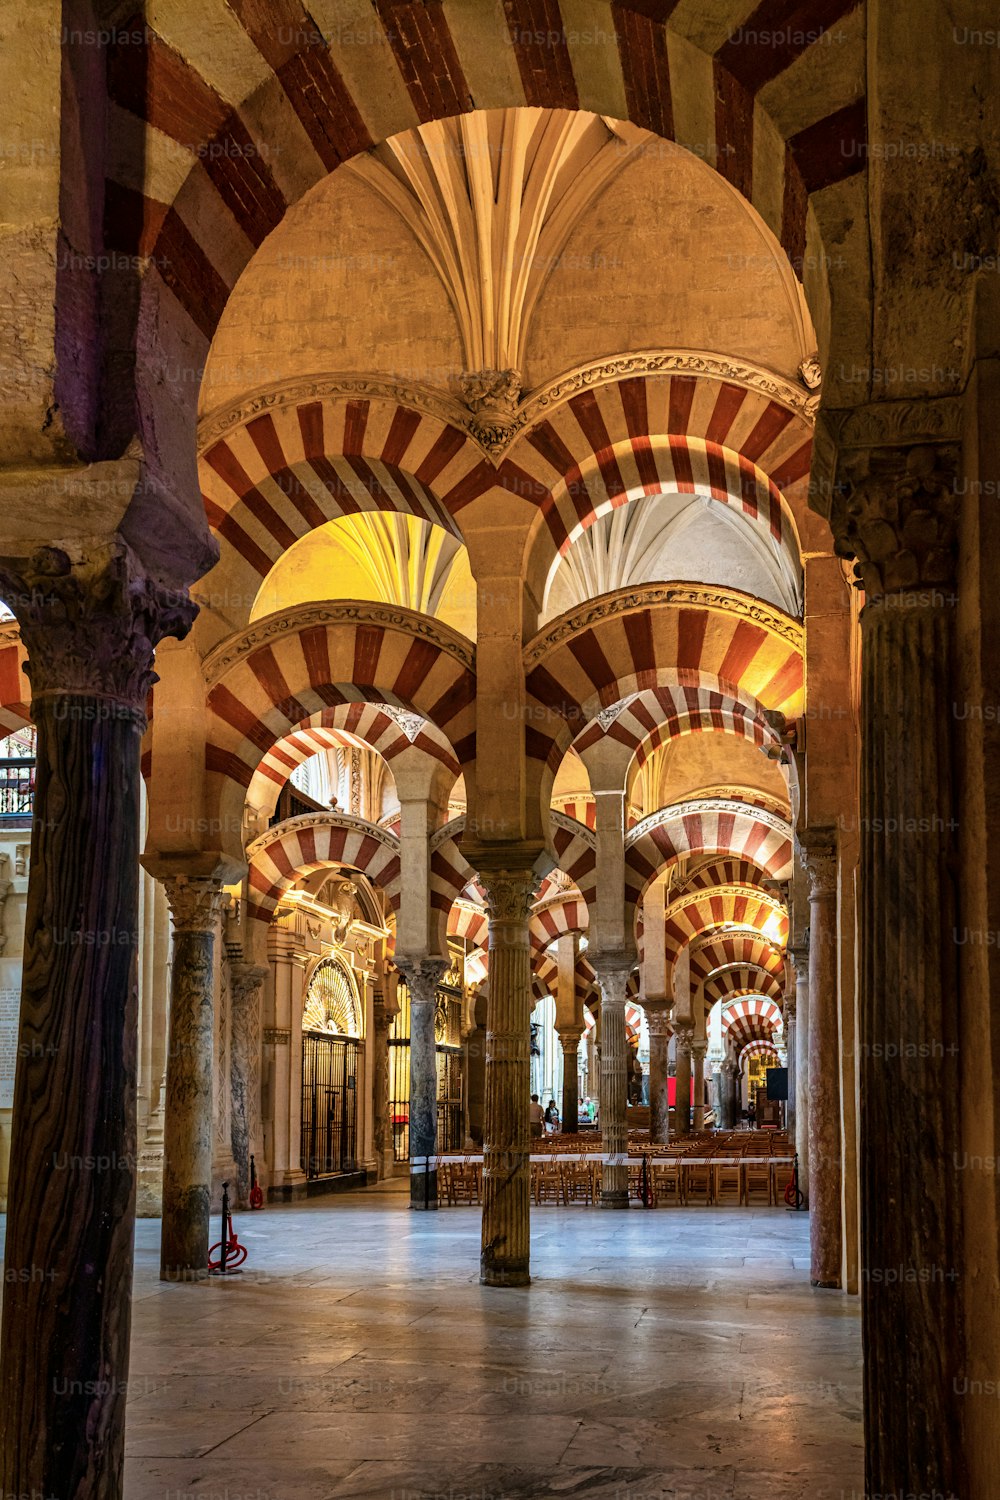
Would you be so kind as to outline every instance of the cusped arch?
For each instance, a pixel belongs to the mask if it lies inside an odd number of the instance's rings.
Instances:
[[[384,892],[390,910],[398,910],[400,895],[400,859],[398,838],[386,830],[358,818],[330,812],[305,815],[274,826],[248,846],[248,914],[251,919],[269,923],[282,897],[302,876],[328,865],[358,871]]]
[[[350,702],[386,703],[416,712],[433,723],[445,738],[469,785],[475,758],[475,650],[471,642],[442,623],[407,609],[356,601],[301,606],[258,622],[211,652],[203,663],[208,717],[205,761],[209,810],[232,849],[238,842],[246,793],[265,754],[313,714]]]
[[[688,891],[670,903],[664,914],[664,937],[667,966],[674,964],[682,948],[694,942],[704,934],[729,926],[740,926],[762,932],[771,931],[776,946],[783,949],[787,943],[788,927],[787,909],[779,899],[754,885],[731,883]]]

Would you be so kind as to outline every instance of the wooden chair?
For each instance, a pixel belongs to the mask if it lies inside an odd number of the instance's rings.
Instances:
[[[539,1205],[543,1203],[562,1203],[564,1199],[561,1163],[554,1161],[545,1161],[536,1164],[535,1189],[535,1202]]]
[[[684,1181],[683,1191],[685,1204],[699,1204],[710,1206],[713,1200],[712,1191],[712,1168],[708,1164],[685,1163],[683,1167]]]
[[[749,1206],[764,1206],[773,1204],[773,1191],[771,1167],[769,1158],[760,1159],[748,1158],[744,1165],[745,1183],[745,1203]]]
[[[650,1173],[653,1185],[655,1205],[680,1206],[683,1202],[681,1170],[676,1160],[659,1159],[651,1163]]]
[[[743,1168],[739,1162],[718,1162],[713,1164],[714,1184],[714,1202],[719,1205],[742,1205],[744,1201]]]
[[[578,1159],[563,1164],[563,1181],[564,1201],[589,1204],[594,1203],[594,1191],[592,1165],[588,1160]]]

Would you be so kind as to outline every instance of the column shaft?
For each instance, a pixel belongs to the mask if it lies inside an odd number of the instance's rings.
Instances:
[[[579,1036],[568,1035],[560,1038],[562,1048],[563,1074],[561,1121],[562,1133],[577,1134],[579,1130],[579,1075],[578,1070]]]
[[[649,1042],[650,1137],[652,1142],[667,1145],[670,1135],[668,1084],[669,1046],[671,1033],[666,1008],[656,1011],[647,1006]]]
[[[841,1196],[842,1168],[840,1109],[840,1055],[837,972],[837,920],[836,905],[837,871],[835,830],[809,831],[803,835],[803,860],[810,882],[809,988],[810,992],[810,1104],[808,1133],[809,1149],[811,1279],[814,1286],[840,1287],[842,1254]]]
[[[679,1024],[675,1026],[676,1038],[676,1052],[674,1128],[675,1136],[686,1137],[691,1133],[690,1097],[691,1093],[691,1049],[690,1028],[685,1028]]]
[[[169,1281],[197,1280],[207,1275],[213,1150],[214,949],[223,896],[220,881],[176,876],[165,881],[174,928],[171,986],[169,1048],[167,1070],[160,1278]]]
[[[237,959],[230,961],[232,1036],[230,1063],[232,1154],[238,1170],[234,1198],[239,1207],[247,1207],[250,1191],[250,1156],[254,1157],[258,1178],[262,1169],[261,1072],[262,1036],[262,990],[268,972],[266,968]]]
[[[528,871],[514,869],[482,874],[489,914],[489,980],[485,1096],[482,1243],[480,1281],[492,1286],[527,1285],[530,1281],[530,1180],[529,1141],[531,985],[528,917],[534,877]]]
[[[604,1157],[601,1202],[603,1208],[628,1209],[627,1128],[628,1050],[625,1016],[625,1000],[630,969],[626,967],[601,968],[595,963],[601,990],[600,1033],[600,1122]]]
[[[692,1052],[693,1060],[694,1095],[693,1114],[693,1129],[696,1133],[704,1130],[704,1065],[706,1046],[702,1044],[695,1044]]]
[[[410,1002],[410,1028],[409,1143],[410,1165],[410,1208],[418,1210],[435,1210],[438,1206],[436,1156],[437,1142],[437,1063],[435,1025],[437,986],[447,967],[446,959],[397,959],[397,966],[406,978]]]
[[[128,1376],[135,1188],[140,745],[155,642],[169,631],[184,633],[194,610],[164,603],[126,546],[116,542],[39,551],[19,576],[0,569],[2,595],[16,610],[28,656],[37,756],[11,1148],[0,1361],[0,1493],[116,1500],[122,1495],[125,1403]]]

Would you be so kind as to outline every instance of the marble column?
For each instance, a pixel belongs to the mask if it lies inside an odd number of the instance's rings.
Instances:
[[[167,1069],[160,1278],[169,1281],[198,1280],[207,1275],[213,1148],[214,949],[224,898],[221,881],[177,875],[165,881],[173,926],[169,1045]]]
[[[232,1154],[236,1165],[235,1203],[240,1207],[248,1207],[250,1187],[250,1156],[254,1157],[257,1174],[261,1179],[263,1166],[261,1098],[262,1028],[262,991],[268,968],[238,959],[230,959],[231,1020],[232,1026],[230,1065]]]
[[[809,881],[810,1101],[808,1136],[809,1149],[811,1285],[837,1289],[842,1283],[842,1161],[840,1107],[840,1051],[838,1001],[837,902],[837,854],[835,829],[806,830],[799,836],[800,856]]]
[[[692,1068],[693,1023],[676,1020],[673,1024],[675,1039],[675,1058],[676,1062],[675,1083],[674,1133],[678,1137],[688,1137],[691,1133],[691,1116],[690,1103]]]
[[[625,1006],[630,967],[626,964],[612,964],[599,960],[595,954],[592,960],[601,987],[600,1038],[601,1063],[600,1122],[604,1162],[603,1166],[601,1206],[610,1209],[627,1209],[629,1205],[627,1157],[627,1097],[629,1053],[625,1017]]]
[[[560,1043],[562,1050],[563,1080],[561,1114],[561,1132],[568,1134],[577,1134],[579,1130],[579,1056],[580,1034],[571,1032],[566,1034],[560,1034]]]
[[[664,1004],[656,1006],[646,1002],[646,1012],[649,1040],[650,1137],[652,1143],[667,1144],[670,1137],[670,1113],[668,1099],[668,1075],[670,1038],[672,1034],[669,1017],[669,1008]]]
[[[783,1015],[787,1058],[787,1088],[788,1096],[786,1104],[785,1127],[790,1141],[795,1141],[796,1121],[796,1045],[797,1017],[794,978],[792,974],[790,986],[785,991]]]
[[[516,868],[479,869],[489,916],[489,983],[485,1094],[482,1240],[480,1282],[493,1286],[527,1286],[530,1282],[530,1141],[529,1137],[531,976],[528,918],[536,879],[530,869]]]
[[[693,1075],[694,1083],[693,1129],[696,1134],[704,1129],[704,1117],[705,1113],[704,1098],[705,1091],[704,1082],[704,1062],[707,1049],[707,1041],[697,1041],[692,1044]]]
[[[87,540],[39,550],[31,559],[0,562],[0,594],[17,615],[28,658],[37,759],[23,958],[19,1040],[11,1134],[0,1363],[0,1494],[118,1499],[122,1493],[125,1403],[128,1377],[135,1191],[140,746],[156,642],[166,635],[187,633],[194,606],[154,585],[124,542]]]
[[[438,1091],[435,1017],[438,986],[449,965],[444,958],[396,958],[396,966],[405,977],[410,1000],[409,1106],[410,1208],[416,1210],[436,1210],[438,1206],[436,1158],[437,1142],[437,1105]]]
[[[810,1106],[809,1067],[810,1017],[809,992],[809,953],[808,940],[788,949],[795,967],[796,1051],[795,1151],[798,1157],[799,1185],[807,1204],[809,1200],[809,1110]]]
[[[379,983],[374,986],[373,1009],[373,1077],[372,1092],[373,1114],[373,1140],[377,1171],[380,1180],[391,1176],[393,1171],[393,1146],[391,1117],[389,1040],[392,1018],[385,1004],[385,992]]]

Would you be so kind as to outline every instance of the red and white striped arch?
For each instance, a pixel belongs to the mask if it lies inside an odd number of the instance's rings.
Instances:
[[[544,591],[562,556],[584,531],[612,509],[646,495],[668,492],[700,495],[733,508],[763,535],[789,580],[799,587],[801,569],[796,524],[781,491],[808,476],[812,442],[812,422],[792,406],[741,383],[688,371],[669,374],[639,374],[590,386],[555,406],[510,448],[508,459],[519,475],[519,492],[524,493],[526,475],[545,493],[534,537],[528,577]]]
[[[782,986],[770,975],[760,969],[750,965],[735,965],[720,970],[705,983],[702,991],[706,1015],[716,1002],[746,996],[756,996],[772,1001],[780,1011],[783,1001]]]
[[[571,880],[590,909],[595,909],[597,868],[596,845],[596,833],[594,829],[563,813],[553,811],[549,814],[552,844],[558,868]]]
[[[768,878],[785,879],[790,875],[792,859],[792,834],[789,822],[767,811],[741,802],[717,799],[679,804],[652,813],[627,834],[625,860],[626,910],[632,924],[646,888],[657,875],[682,859],[711,854],[730,856],[737,860],[752,860]]]
[[[704,984],[712,974],[726,967],[746,965],[771,975],[783,986],[785,981],[785,964],[783,956],[767,938],[756,932],[727,932],[715,933],[699,941],[691,948],[691,973],[692,984]]]
[[[705,933],[730,925],[737,925],[763,932],[766,924],[773,930],[775,944],[781,949],[787,945],[788,917],[786,908],[774,897],[749,884],[729,884],[703,890],[693,890],[679,897],[668,906],[664,918],[665,951],[668,967],[675,962],[682,948]]]
[[[799,623],[775,608],[739,591],[684,583],[644,584],[601,597],[550,622],[524,649],[523,658],[528,694],[526,740],[529,770],[547,804],[562,755],[600,712],[647,689],[673,685],[702,687],[747,704],[755,716],[763,718],[765,709],[777,711],[794,720],[803,708],[803,632]]]
[[[748,1064],[758,1058],[779,1057],[778,1050],[774,1043],[767,1040],[754,1040],[746,1044],[738,1054],[738,1065],[742,1069],[744,1064]]]
[[[756,706],[721,692],[693,684],[685,685],[666,683],[639,693],[625,702],[617,716],[604,728],[598,719],[591,723],[574,742],[573,749],[579,754],[600,742],[615,741],[642,766],[653,752],[673,739],[689,734],[703,732],[721,732],[735,734],[758,748],[780,747],[780,738]]]
[[[452,916],[457,900],[476,877],[458,844],[465,827],[465,816],[460,816],[432,833],[430,844],[430,904],[440,939],[446,932],[453,936],[468,936],[467,932],[452,931]],[[483,941],[485,946],[486,932],[483,928]]]
[[[205,663],[208,716],[206,755],[208,810],[234,845],[247,791],[264,756],[313,715],[347,703],[385,702],[413,710],[435,724],[468,777],[475,755],[475,657],[471,644],[439,622],[401,608],[352,601],[326,605],[307,605],[252,626],[211,653]]]
[[[198,474],[209,525],[232,551],[230,570],[242,574],[247,588],[254,589],[288,548],[313,529],[335,519],[368,511],[387,511],[411,515],[438,525],[461,540],[456,516],[463,506],[495,483],[495,470],[468,435],[446,420],[389,398],[337,393],[333,379],[329,395],[299,397],[298,384],[268,392],[267,409],[250,419],[228,423],[213,416],[202,425]]]
[[[551,898],[541,905],[536,904],[532,910],[529,921],[529,933],[545,947],[565,935],[585,933],[590,921],[587,904],[577,892],[569,891],[556,898]]]
[[[782,1030],[783,1023],[782,1014],[774,1002],[761,996],[748,996],[723,1005],[721,1020],[724,1041],[731,1035],[741,1047],[754,1040],[773,1042],[774,1035]]]
[[[335,813],[317,813],[289,820],[261,836],[248,847],[248,910],[250,918],[269,922],[282,897],[302,876],[328,865],[361,872],[385,893],[391,910],[398,911],[400,866],[399,841],[393,834],[363,820]]]
[[[247,789],[247,800],[254,807],[272,806],[278,792],[298,766],[318,754],[338,746],[363,745],[378,752],[388,762],[414,746],[441,761],[456,777],[459,773],[458,764],[443,736],[428,721],[413,742],[403,732],[395,718],[378,704],[353,702],[327,708],[313,715],[288,736],[274,745],[261,761]]]

